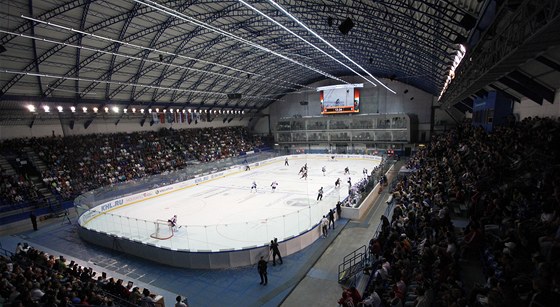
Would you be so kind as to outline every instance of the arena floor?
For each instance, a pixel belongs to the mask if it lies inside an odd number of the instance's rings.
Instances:
[[[281,241],[312,228],[329,209],[334,207],[337,201],[344,199],[348,194],[348,176],[354,183],[363,178],[364,167],[370,172],[377,165],[376,161],[355,157],[344,158],[338,157],[334,161],[330,157],[310,155],[290,158],[289,166],[285,166],[283,160],[265,163],[248,171],[241,171],[137,203],[112,210],[110,215],[104,215],[87,222],[86,227],[177,250],[206,251],[215,251],[234,250],[265,245],[275,236]],[[151,238],[155,231],[154,220],[169,220],[173,215],[177,215],[178,226],[171,239],[163,240]],[[298,173],[301,167],[307,163],[309,170],[307,180],[301,179]],[[323,201],[317,201],[317,192],[322,186],[324,190]],[[337,178],[341,178],[341,187],[336,189],[334,185]],[[278,188],[273,192],[270,185],[274,181],[278,182]],[[257,184],[257,192],[250,190],[254,180]],[[165,237],[168,230],[163,226],[161,236]],[[351,175],[344,175],[344,170],[348,166]],[[324,165],[326,169],[325,175],[321,170]]]

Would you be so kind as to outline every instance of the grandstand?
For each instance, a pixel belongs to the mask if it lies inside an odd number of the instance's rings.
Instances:
[[[192,306],[555,306],[560,298],[560,183],[559,172],[560,6],[557,1],[480,0],[284,1],[25,1],[2,1],[0,34],[0,306],[171,306],[178,300]],[[261,256],[268,262],[268,283],[258,285],[257,263]],[[275,238],[283,261],[276,262],[271,253]]]

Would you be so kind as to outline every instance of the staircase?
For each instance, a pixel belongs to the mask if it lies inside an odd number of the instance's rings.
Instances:
[[[22,206],[17,205],[9,204],[0,204],[0,218],[23,212],[30,210]],[[9,161],[4,155],[0,155],[0,169],[2,176],[14,176],[18,174]]]
[[[2,174],[11,176],[16,175],[16,172],[12,166],[6,158],[2,155],[0,155],[0,170],[2,170]]]
[[[52,193],[47,185],[43,182],[42,177],[43,172],[48,169],[46,165],[37,154],[31,147],[24,147],[24,152],[26,153],[30,163],[34,168],[35,171],[29,174],[29,178],[38,189],[40,196],[44,201],[40,201],[42,206],[51,206],[53,212],[57,212],[62,210],[61,205],[56,196]]]

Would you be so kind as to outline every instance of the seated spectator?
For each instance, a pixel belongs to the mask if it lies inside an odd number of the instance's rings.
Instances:
[[[142,291],[143,296],[140,300],[140,305],[138,306],[145,307],[154,307],[156,302],[154,298],[152,297],[150,292],[148,289],[144,288],[143,293]]]
[[[371,307],[381,307],[382,302],[380,297],[376,291],[374,290],[369,295],[365,295],[364,293],[364,297],[365,297],[362,302],[359,303],[358,306]]]
[[[346,289],[343,289],[342,296],[338,301],[338,304],[342,306],[343,307],[353,307],[355,306],[353,302],[352,294]]]

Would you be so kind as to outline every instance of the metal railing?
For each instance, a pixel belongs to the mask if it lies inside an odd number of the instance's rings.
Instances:
[[[366,263],[368,260],[368,253],[366,245],[362,245],[362,246],[352,252],[344,257],[343,262],[339,265],[338,270],[338,282],[342,284],[349,285],[355,285],[358,277],[362,273]]]

